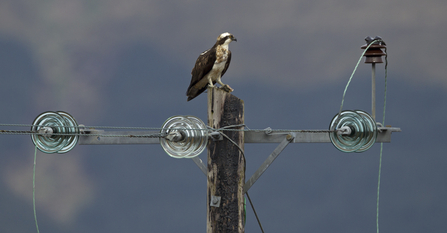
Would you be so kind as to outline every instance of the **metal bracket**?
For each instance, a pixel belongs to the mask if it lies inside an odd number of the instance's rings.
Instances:
[[[208,136],[211,136],[212,140],[215,141],[219,141],[223,140],[223,137],[220,132],[213,132],[208,134],[210,135]]]
[[[216,207],[220,207],[221,197],[219,196],[213,196],[212,194],[210,202],[210,206]]]
[[[295,136],[295,135],[291,134],[287,134],[286,136],[273,152],[272,152],[264,162],[252,176],[245,184],[243,188],[244,188],[243,192],[246,193],[251,187],[266,170],[279,155],[285,148],[286,146],[294,140]]]
[[[273,131],[271,127],[268,127],[264,129],[265,134],[268,135],[272,134]]]
[[[172,131],[174,132],[170,132],[164,137],[167,139],[174,142],[178,142],[184,140],[185,136],[185,133],[181,131]]]
[[[192,158],[192,159],[194,162],[200,169],[206,176],[207,174],[207,168],[204,164],[202,160],[197,156],[195,157]]]
[[[38,132],[40,134],[46,137],[51,137],[53,133],[53,128],[49,127],[43,127],[39,129]]]
[[[264,162],[252,176],[245,184],[243,188],[244,188],[244,193],[246,193],[251,187],[259,178],[273,162],[285,148],[285,147],[295,139],[295,134],[291,133],[290,133],[286,135],[282,141],[277,147],[268,157]],[[194,162],[201,170],[206,176],[207,174],[207,168],[203,162],[199,157],[195,157],[191,159],[194,161]],[[219,207],[220,203],[220,197],[215,196],[211,196],[210,206],[214,206]],[[218,199],[218,203],[215,201]]]

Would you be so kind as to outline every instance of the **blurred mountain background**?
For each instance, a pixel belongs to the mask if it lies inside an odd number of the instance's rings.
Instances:
[[[47,111],[65,111],[74,116],[78,123],[90,126],[127,126],[160,127],[167,118],[174,115],[194,115],[206,121],[206,94],[186,103],[185,93],[190,81],[190,72],[198,55],[212,46],[220,33],[231,32],[239,40],[229,46],[233,54],[231,66],[222,80],[236,90],[232,93],[245,101],[245,123],[251,129],[326,129],[339,109],[344,88],[362,51],[365,36],[381,36],[387,45],[389,61],[386,124],[402,128],[402,132],[393,134],[391,143],[384,144],[380,201],[380,229],[384,232],[444,232],[447,226],[447,195],[445,143],[447,88],[445,50],[443,44],[447,26],[447,4],[441,0],[415,1],[318,0],[314,1],[219,1],[63,0],[54,1],[2,0],[0,4],[0,124],[31,124],[40,113]],[[159,145],[109,146],[78,146],[66,154],[37,154],[36,189],[37,215],[41,232],[203,232],[206,228],[206,179],[192,161],[168,157]],[[340,152],[329,144],[290,144],[250,190],[250,195],[266,232],[375,232],[377,179],[380,145],[375,145],[364,153],[348,154]],[[32,176],[34,147],[28,135],[0,135],[0,232],[35,232],[32,202]],[[360,109],[370,112],[371,65],[361,62],[346,95],[344,109]],[[246,144],[247,170],[247,180],[277,145],[273,144]],[[384,63],[377,66],[377,120],[382,119],[384,84]],[[247,205],[247,232],[260,231],[253,213]]]

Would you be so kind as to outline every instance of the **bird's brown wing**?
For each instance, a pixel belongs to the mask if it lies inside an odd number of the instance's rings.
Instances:
[[[190,84],[187,90],[186,94],[188,97],[188,101],[196,97],[205,91],[208,83],[202,87],[199,87],[195,86],[200,80],[204,78],[204,76],[210,72],[213,66],[216,59],[216,54],[215,50],[211,49],[210,49],[200,55],[197,59],[194,67],[192,70],[191,74],[192,76]]]

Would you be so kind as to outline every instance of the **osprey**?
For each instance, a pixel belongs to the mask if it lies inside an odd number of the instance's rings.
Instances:
[[[227,32],[219,35],[216,42],[213,47],[207,50],[200,54],[196,61],[195,65],[191,73],[192,76],[191,81],[186,93],[188,97],[187,101],[191,100],[206,90],[207,86],[213,87],[216,82],[221,85],[224,90],[231,93],[233,89],[227,85],[222,83],[221,78],[224,75],[228,68],[231,60],[231,52],[229,49],[229,43],[238,40],[231,34]]]

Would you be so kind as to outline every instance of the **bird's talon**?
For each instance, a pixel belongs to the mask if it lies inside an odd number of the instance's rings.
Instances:
[[[226,84],[224,85],[220,88],[227,92],[232,92],[235,90],[233,89],[228,85]]]

